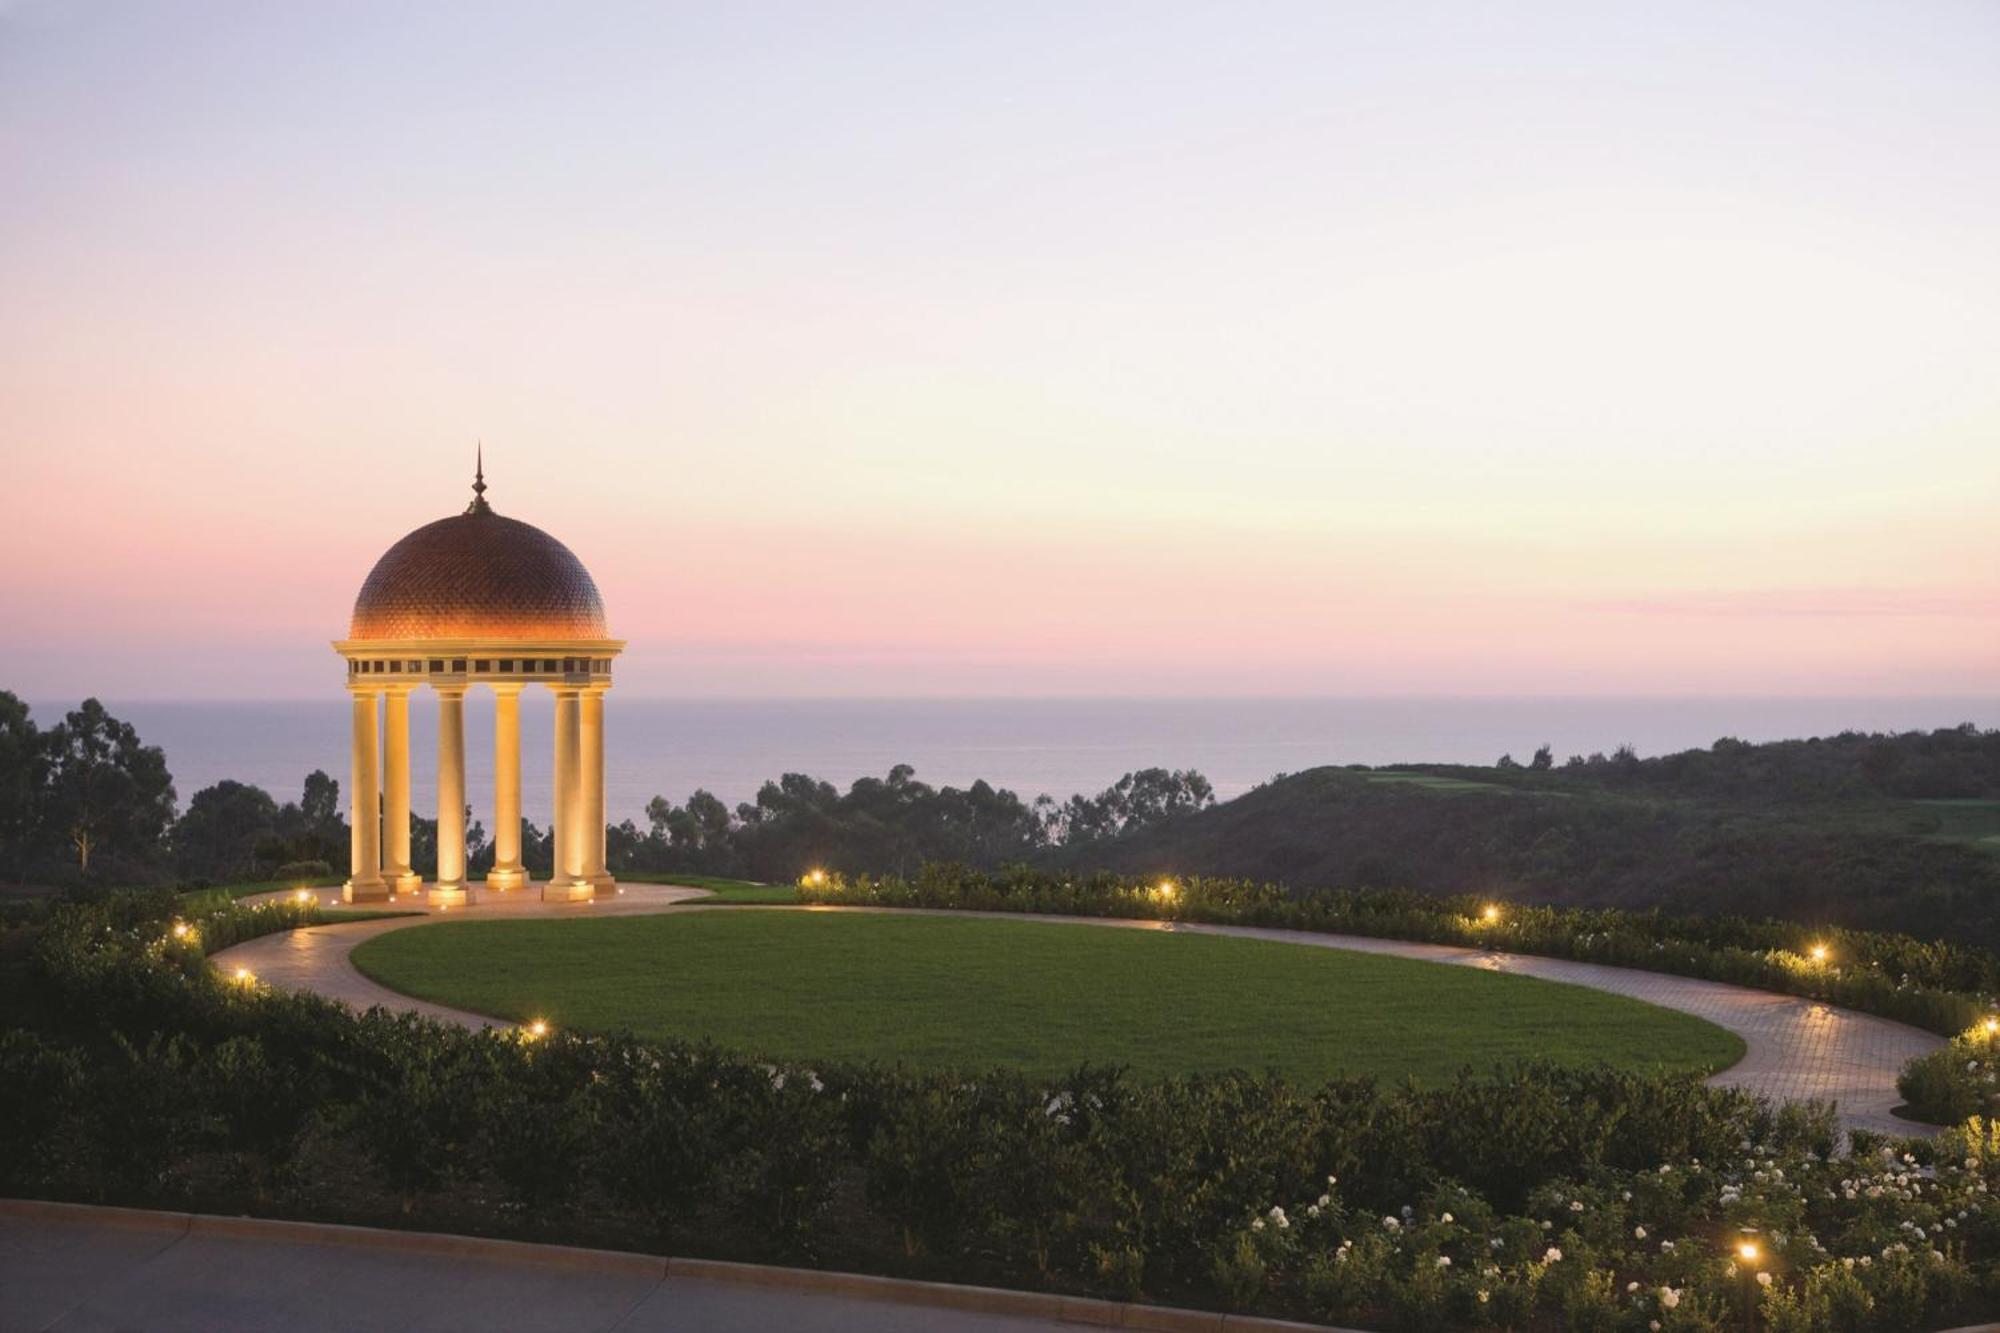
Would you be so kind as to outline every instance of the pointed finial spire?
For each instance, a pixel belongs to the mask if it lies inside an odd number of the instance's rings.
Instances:
[[[475,480],[473,486],[474,498],[466,511],[469,514],[492,512],[483,494],[487,488],[483,478],[483,439],[477,446]]]

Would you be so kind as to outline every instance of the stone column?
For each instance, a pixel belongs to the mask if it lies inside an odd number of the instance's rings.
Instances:
[[[439,704],[438,745],[437,879],[429,895],[430,902],[446,906],[466,904],[472,900],[466,884],[463,686],[438,687]]]
[[[409,727],[408,722],[409,686],[389,686],[385,691],[383,761],[383,873],[393,894],[415,893],[421,888],[421,878],[411,867]]]
[[[554,766],[554,864],[551,879],[544,891],[544,899],[574,900],[592,897],[592,887],[582,874],[584,859],[581,834],[580,770],[581,762],[581,692],[575,688],[556,687]]]
[[[580,741],[580,777],[581,837],[584,855],[581,876],[590,882],[597,897],[616,893],[616,882],[606,869],[606,848],[604,726],[604,690],[593,686],[581,696]]]
[[[495,861],[485,880],[489,889],[504,891],[522,887],[527,881],[521,857],[521,791],[519,699],[522,687],[517,684],[495,684],[495,826],[494,835]]]
[[[351,689],[352,741],[350,797],[351,839],[351,874],[342,892],[347,902],[386,900],[389,890],[380,872],[380,795],[378,789],[378,752],[377,689]]]

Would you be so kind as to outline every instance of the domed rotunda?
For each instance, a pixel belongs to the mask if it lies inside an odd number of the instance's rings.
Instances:
[[[495,694],[495,863],[485,880],[487,888],[505,892],[527,886],[521,855],[520,694],[529,685],[545,685],[555,693],[554,871],[542,897],[579,901],[616,891],[605,865],[603,698],[623,642],[608,637],[602,600],[589,572],[565,545],[540,529],[494,512],[486,500],[482,458],[466,511],[417,528],[376,561],[355,602],[347,638],[332,645],[345,660],[352,705],[352,873],[343,893],[348,901],[382,900],[423,889],[421,877],[410,863],[409,697],[425,685],[438,695],[438,865],[428,899],[444,906],[476,901],[466,877],[463,704],[468,688],[486,684]]]

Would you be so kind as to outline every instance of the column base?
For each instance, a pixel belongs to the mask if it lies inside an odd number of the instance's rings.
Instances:
[[[398,895],[415,894],[421,890],[423,882],[420,875],[413,872],[395,874],[389,881],[393,893]]]
[[[599,898],[615,896],[619,890],[614,877],[608,873],[588,877],[594,896]]]
[[[476,896],[464,882],[448,884],[433,884],[426,893],[426,903],[431,906],[441,907],[473,905],[477,900]]]
[[[594,901],[595,895],[593,886],[589,880],[578,879],[570,881],[551,881],[543,885],[541,896],[543,901],[566,902]]]
[[[521,866],[507,867],[496,866],[488,872],[485,881],[486,887],[490,890],[503,892],[523,888],[527,882],[526,872]]]
[[[371,880],[357,880],[351,879],[342,886],[342,900],[349,903],[386,901],[390,895],[389,885],[379,878]]]

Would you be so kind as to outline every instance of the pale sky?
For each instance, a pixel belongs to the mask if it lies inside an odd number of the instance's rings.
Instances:
[[[340,689],[334,639],[375,556],[408,530],[464,506],[475,440],[485,440],[493,506],[557,534],[592,568],[626,651],[619,688],[651,695],[1993,693],[2000,647],[2000,4],[1935,2],[1090,4],[330,5],[0,2],[0,685],[32,698],[311,697]]]

